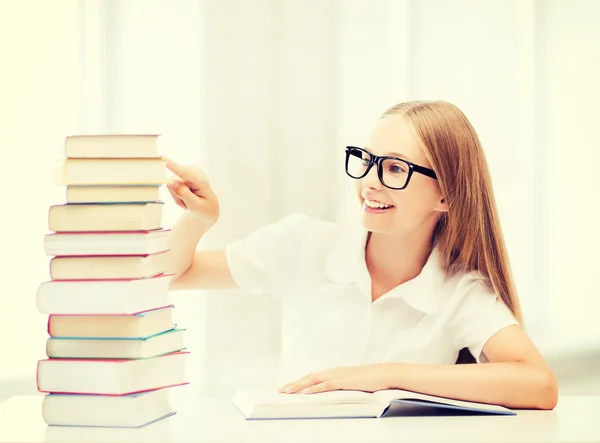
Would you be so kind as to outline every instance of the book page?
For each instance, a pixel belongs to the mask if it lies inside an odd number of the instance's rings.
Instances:
[[[304,405],[324,405],[347,404],[356,403],[360,404],[373,403],[380,403],[379,399],[375,397],[370,393],[359,391],[331,391],[313,394],[303,394],[299,393],[291,394],[280,393],[274,389],[272,390],[240,390],[236,395],[237,398],[244,398],[244,400],[257,405],[282,405],[280,406],[301,404]]]
[[[413,399],[421,400],[459,407],[494,412],[504,412],[510,410],[506,408],[498,405],[496,405],[452,399],[419,393],[408,391],[395,389],[393,390],[384,390],[375,392],[374,395],[380,398],[384,398],[386,401],[390,402],[394,400]]]

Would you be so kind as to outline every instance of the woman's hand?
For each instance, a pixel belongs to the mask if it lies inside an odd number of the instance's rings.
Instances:
[[[207,177],[199,166],[182,166],[167,158],[164,158],[168,169],[175,174],[167,183],[167,188],[176,204],[183,209],[187,209],[199,220],[208,227],[212,226],[218,219],[219,215],[219,205],[218,200],[211,188]]]
[[[285,385],[280,388],[280,392],[287,393],[314,393],[337,390],[356,390],[368,392],[372,392],[391,388],[388,382],[389,378],[389,366],[382,364],[373,364],[371,365],[354,366],[335,368],[324,371],[313,373]]]

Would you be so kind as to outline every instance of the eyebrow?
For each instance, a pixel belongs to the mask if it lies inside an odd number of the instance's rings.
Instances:
[[[414,161],[410,156],[396,152],[388,152],[382,155],[385,156],[389,156],[396,157],[407,160],[411,162],[415,162]],[[369,150],[369,147],[367,146],[366,145],[365,149]]]
[[[404,159],[411,161],[413,161],[409,156],[396,152],[389,152],[384,155],[388,156],[399,157],[399,158]]]

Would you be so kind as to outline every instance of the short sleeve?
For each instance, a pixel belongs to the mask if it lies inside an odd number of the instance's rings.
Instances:
[[[294,213],[251,233],[246,237],[235,240],[227,245],[225,249],[227,260],[231,275],[239,287],[249,292],[256,293],[272,293],[277,291],[283,282],[289,281],[297,263],[299,250],[310,234],[316,221],[307,215]]]
[[[505,327],[518,324],[516,319],[510,310],[505,304],[485,283],[484,279],[478,279],[471,282],[466,289],[466,293],[457,308],[449,325],[449,329],[457,349],[467,348],[479,364],[488,361],[483,353],[483,349],[488,340],[496,333]]]

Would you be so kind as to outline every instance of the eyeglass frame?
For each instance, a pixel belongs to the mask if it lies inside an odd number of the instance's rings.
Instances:
[[[377,166],[377,173],[380,183],[387,188],[394,190],[402,190],[407,187],[414,172],[418,173],[437,180],[437,176],[434,170],[423,166],[418,165],[402,158],[391,156],[379,156],[374,154],[363,148],[352,146],[346,146],[345,153],[346,151],[345,170],[347,175],[354,179],[361,179],[366,177],[375,163]],[[384,160],[395,160],[403,162],[409,166],[408,174],[405,185],[399,188],[392,187],[385,184],[383,178],[383,171],[382,164]],[[370,160],[363,174],[359,177],[352,176],[348,171],[348,166],[350,158],[350,150],[358,150],[367,154],[370,156]]]

